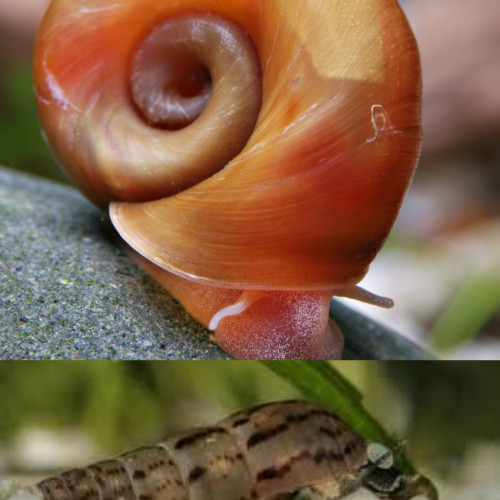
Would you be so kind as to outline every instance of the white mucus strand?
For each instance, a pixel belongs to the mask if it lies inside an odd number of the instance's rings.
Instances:
[[[238,315],[242,313],[250,307],[257,300],[262,297],[263,293],[262,291],[254,290],[248,290],[243,292],[237,302],[221,309],[216,313],[215,313],[210,322],[208,327],[210,331],[215,331],[221,320],[226,317]]]

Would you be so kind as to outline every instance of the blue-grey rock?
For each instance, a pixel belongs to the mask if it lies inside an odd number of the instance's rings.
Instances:
[[[0,359],[232,359],[209,338],[208,331],[191,318],[171,296],[142,272],[106,234],[105,215],[89,203],[73,188],[39,178],[0,168]]]
[[[333,298],[330,308],[330,317],[334,319],[344,335],[344,346],[343,359],[350,360],[362,359],[367,360],[433,360],[435,357],[405,337],[339,302]]]

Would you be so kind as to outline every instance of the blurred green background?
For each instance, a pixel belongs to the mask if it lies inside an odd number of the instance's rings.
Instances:
[[[42,137],[38,123],[34,101],[31,64],[32,52],[36,30],[49,0],[23,0],[16,2],[0,0],[0,164],[31,173],[61,181],[66,179],[53,160]]]
[[[500,359],[500,141],[500,101],[498,53],[500,49],[500,5],[497,0],[481,0],[473,10],[467,0],[401,0],[416,34],[421,50],[424,78],[424,149],[417,174],[391,237],[361,285],[375,292],[395,298],[396,309],[387,311],[349,301],[349,305],[356,308],[433,350],[441,357],[455,359]],[[31,58],[36,29],[49,0],[0,0],[0,165],[65,182],[65,178],[51,157],[39,130],[32,90]]]
[[[5,68],[0,81],[0,164],[38,175],[65,182],[65,178],[61,171],[55,163],[42,137],[38,123],[33,95],[32,74],[30,66],[21,64],[13,64]]]
[[[263,402],[297,397],[298,391],[258,362],[99,362],[46,362],[0,362],[0,460],[6,474],[18,476],[41,475],[63,468],[80,465],[156,441],[173,431],[217,422],[232,412]],[[497,382],[500,378],[500,363],[372,362],[332,362],[333,366],[346,376],[362,393],[365,406],[398,441],[402,442],[417,467],[444,484],[462,476],[464,464],[474,456],[483,457],[481,450],[496,450],[496,458],[500,460],[500,401]],[[65,450],[71,442],[75,443],[70,458],[57,458],[57,449]],[[47,432],[51,439],[39,440]]]

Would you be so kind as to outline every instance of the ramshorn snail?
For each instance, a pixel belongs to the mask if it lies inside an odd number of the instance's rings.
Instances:
[[[336,358],[342,353],[342,336],[327,314],[332,294],[378,302],[372,295],[356,287],[390,231],[412,177],[420,149],[421,78],[418,51],[411,31],[397,0],[52,0],[39,32],[35,54],[35,92],[42,128],[55,157],[87,197],[108,211],[121,237],[138,253],[145,269],[164,285],[199,321],[213,330],[218,344],[239,358]]]

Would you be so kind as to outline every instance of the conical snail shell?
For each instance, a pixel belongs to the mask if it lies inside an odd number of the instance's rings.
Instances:
[[[411,179],[421,145],[420,112],[421,88],[419,58],[414,38],[396,0],[92,0],[53,0],[40,30],[35,57],[35,89],[41,122],[54,154],[85,194],[104,208],[110,203],[110,217],[121,236],[143,257],[166,272],[190,281],[204,293],[212,287],[249,292],[251,298],[244,308],[261,301],[265,291],[312,294],[320,312],[323,335],[328,327],[324,311],[332,294],[358,284],[389,233]],[[166,109],[188,114],[184,129],[175,122],[173,127],[148,115],[161,98],[142,97],[158,79],[159,96],[182,60],[197,87],[187,99],[192,105],[180,110],[166,98]],[[223,346],[240,357],[333,357],[339,349],[330,347],[309,352],[300,348],[237,349]],[[145,59],[173,59],[174,70],[154,70]],[[135,79],[141,70],[151,71],[137,97]],[[307,338],[307,324],[289,328]]]
[[[379,458],[373,459],[370,455],[370,448],[384,449],[382,456],[392,458],[392,452],[380,444],[367,442],[336,415],[328,412],[314,404],[303,401],[285,401],[261,405],[235,414],[215,425],[182,432],[158,443],[124,454],[114,460],[101,461],[84,468],[71,470],[18,491],[6,500],[99,500],[103,499],[142,500],[269,500],[293,493],[301,492],[316,500],[340,499],[364,486],[379,498],[394,500],[409,500],[424,495],[429,500],[438,500],[436,489],[428,479],[417,474],[412,477],[405,476]]]

